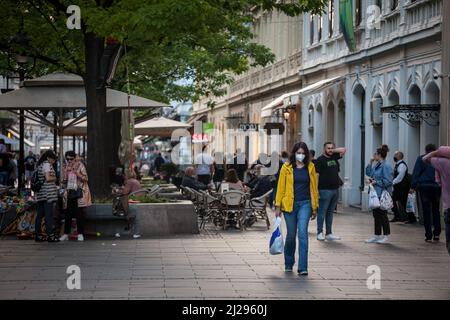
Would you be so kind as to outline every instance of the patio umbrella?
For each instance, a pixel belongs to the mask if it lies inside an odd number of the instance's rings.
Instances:
[[[158,117],[136,124],[135,127],[135,135],[146,135],[164,137],[171,137],[172,132],[177,129],[187,129],[191,127],[191,125],[162,117]]]

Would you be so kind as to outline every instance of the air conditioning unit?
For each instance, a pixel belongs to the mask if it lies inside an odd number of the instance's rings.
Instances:
[[[376,98],[371,100],[370,105],[370,109],[371,121],[372,125],[377,126],[381,126],[383,122],[383,115],[381,109],[383,105],[383,101],[382,98]]]

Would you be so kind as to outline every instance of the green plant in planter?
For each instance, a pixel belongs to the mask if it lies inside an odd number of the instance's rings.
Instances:
[[[141,203],[164,203],[168,202],[168,199],[159,197],[158,198],[150,196],[144,195],[139,195],[141,196],[134,195],[136,196],[130,196],[130,199],[135,201],[139,201]]]
[[[161,165],[161,171],[164,172],[166,177],[171,177],[175,175],[178,171],[178,167],[176,164],[172,163],[165,163]]]

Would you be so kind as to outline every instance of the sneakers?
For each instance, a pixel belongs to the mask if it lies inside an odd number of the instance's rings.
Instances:
[[[433,241],[437,241],[436,242],[440,241],[440,238],[438,236],[434,236],[433,239]]]
[[[308,272],[306,271],[299,271],[298,274],[300,276],[307,276],[308,274]]]
[[[138,234],[134,234],[133,237],[135,239],[137,239],[141,237],[142,236]]]
[[[325,239],[323,235],[323,233],[319,233],[317,236],[317,240],[322,241],[326,240]]]
[[[378,239],[377,243],[382,244],[387,243],[389,241],[389,237],[386,235],[383,237],[379,238],[379,241]]]
[[[339,236],[331,234],[327,235],[325,236],[327,237],[325,237],[327,241],[332,241],[341,240],[341,238]]]
[[[116,238],[120,238],[121,234],[120,236],[120,233],[116,233],[115,236]]]
[[[285,272],[292,272],[293,270],[293,268],[288,266],[285,266]]]
[[[380,236],[374,235],[373,237],[365,241],[367,243],[376,243],[380,240]]]
[[[84,237],[83,234],[78,234],[78,236],[77,240],[80,241],[84,241]]]
[[[69,239],[68,235],[66,234],[62,235],[59,239],[61,241],[68,241]]]

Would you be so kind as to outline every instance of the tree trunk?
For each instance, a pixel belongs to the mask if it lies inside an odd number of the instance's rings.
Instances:
[[[106,105],[106,88],[97,89],[97,85],[99,77],[99,66],[104,47],[104,39],[96,37],[93,33],[85,33],[85,50],[86,72],[84,81],[85,83],[87,110],[87,135],[88,139],[87,162],[87,167],[89,178],[89,184],[91,192],[94,198],[102,198],[107,197],[111,194],[110,187],[110,167],[118,165],[118,157],[117,152],[120,141],[120,110],[107,112]]]

